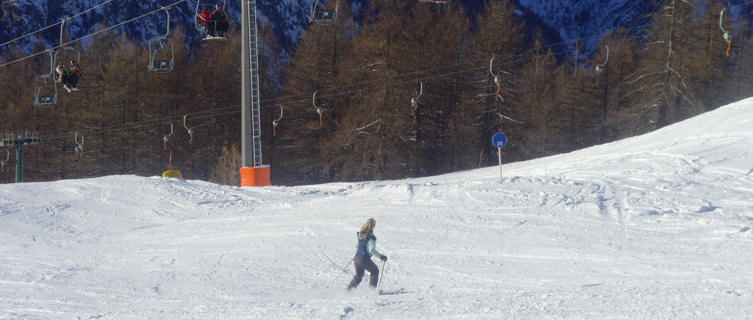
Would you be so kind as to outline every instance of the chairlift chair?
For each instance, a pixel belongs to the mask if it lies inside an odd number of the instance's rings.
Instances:
[[[167,8],[163,7],[166,13],[167,19],[165,36],[156,36],[149,40],[148,46],[149,54],[148,70],[154,72],[159,72],[163,73],[172,71],[174,66],[174,48],[172,43],[169,39],[170,23],[170,16]],[[169,51],[169,60],[167,55],[166,51]]]
[[[226,36],[213,36],[209,33],[207,29],[209,26],[209,22],[202,24],[199,22],[203,20],[201,16],[201,0],[197,0],[194,19],[195,25],[196,30],[206,34],[201,40],[227,40]],[[226,4],[227,0],[223,0],[222,10],[225,11]]]
[[[67,66],[69,61],[73,61],[77,64],[79,64],[80,58],[80,51],[72,47],[66,46],[58,49],[55,53],[53,68],[62,62]],[[57,82],[61,81],[57,76],[56,78]]]
[[[60,27],[60,35],[58,48],[55,52],[53,62],[53,69],[58,65],[62,63],[66,68],[70,68],[69,66],[69,62],[73,62],[77,67],[80,62],[81,51],[72,46],[68,46],[63,42],[64,36],[64,30],[66,21],[71,19],[67,17],[61,20]],[[55,82],[62,82],[62,75],[54,74],[54,77]],[[77,86],[73,86],[72,90],[78,91]],[[77,72],[77,79],[81,80],[80,79],[81,75]],[[70,93],[71,88],[64,86]]]
[[[56,82],[51,75],[40,75],[36,81],[35,92],[34,105],[39,106],[48,106],[53,105],[57,103],[57,95],[58,95]]]
[[[334,9],[325,9],[319,8],[318,4],[319,0],[316,0],[312,7],[311,11],[308,17],[310,22],[316,23],[322,25],[333,24],[337,18],[337,14],[339,10],[339,0],[337,0],[336,4]]]
[[[58,49],[54,52],[54,58],[52,66],[53,70],[60,62],[62,62],[67,65],[69,61],[73,61],[78,65],[80,61],[81,54],[79,50],[71,46],[66,46],[63,41],[65,24],[70,18],[64,18],[60,24],[59,45]],[[57,81],[60,82],[60,80],[56,78]]]
[[[49,52],[50,58],[50,70],[48,74],[43,74],[36,78],[35,85],[34,106],[47,106],[56,104],[57,100],[57,89],[56,80],[54,74],[54,58],[55,54],[50,50]]]

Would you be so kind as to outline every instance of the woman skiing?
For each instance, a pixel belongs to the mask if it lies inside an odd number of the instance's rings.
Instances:
[[[376,288],[378,283],[379,272],[378,268],[371,259],[372,254],[383,261],[387,261],[387,257],[376,250],[376,238],[373,233],[373,230],[376,224],[374,218],[369,218],[357,234],[356,246],[357,250],[354,259],[354,265],[356,269],[356,273],[349,285],[347,289],[351,290],[359,285],[364,275],[364,270],[367,270],[370,274],[369,286],[372,288]]]

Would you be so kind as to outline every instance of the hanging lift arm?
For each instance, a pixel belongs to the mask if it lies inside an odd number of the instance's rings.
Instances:
[[[188,114],[185,114],[183,118],[183,125],[190,137],[189,140],[189,144],[193,144],[192,143],[194,137],[193,133],[194,133],[193,129],[188,127],[186,123],[186,121]]]
[[[320,126],[323,125],[323,119],[322,115],[324,111],[324,109],[317,106],[316,101],[316,97],[318,93],[318,91],[316,91],[313,93],[312,102],[313,106],[316,110],[317,114],[319,115],[320,125]]]
[[[167,150],[167,142],[169,141],[169,137],[173,134],[173,131],[174,127],[172,122],[170,122],[170,131],[168,135],[163,136],[163,144],[164,150]]]
[[[605,45],[606,53],[605,61],[603,63],[599,64],[595,67],[595,70],[598,72],[602,72],[604,69],[609,59],[609,49],[608,45]]]
[[[276,128],[279,124],[279,122],[283,117],[284,113],[283,112],[283,106],[281,105],[279,105],[280,109],[280,114],[279,118],[275,119],[272,123],[273,127],[273,137],[277,136],[276,135]]]
[[[80,143],[78,138],[79,134],[78,131],[74,133],[74,141],[77,146],[75,148],[75,161],[77,161],[83,158],[84,146],[84,137],[82,134],[81,137]]]
[[[723,37],[726,42],[727,40],[727,45],[726,56],[729,56],[730,51],[731,47],[731,37],[729,31],[725,30],[724,26],[723,28],[723,24],[724,12],[725,12],[727,8],[725,8],[720,12],[719,25],[720,28],[723,33]]]
[[[411,116],[415,116],[416,112],[418,108],[418,102],[423,93],[423,82],[419,80],[419,91],[418,95],[412,98],[411,99]]]
[[[500,94],[501,92],[502,80],[501,75],[495,74],[493,70],[493,62],[496,56],[492,56],[490,63],[489,70],[490,74],[493,78],[494,83],[496,84],[497,88],[495,96],[502,101],[504,101]]]

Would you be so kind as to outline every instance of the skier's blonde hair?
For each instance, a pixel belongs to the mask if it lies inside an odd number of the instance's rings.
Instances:
[[[361,228],[359,232],[363,239],[368,240],[371,236],[376,223],[374,222],[376,221],[372,218],[368,218],[366,222]]]

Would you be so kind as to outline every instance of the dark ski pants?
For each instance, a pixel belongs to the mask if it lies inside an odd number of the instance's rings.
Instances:
[[[378,281],[379,273],[379,269],[369,256],[356,255],[354,259],[354,264],[356,269],[356,273],[349,285],[348,290],[355,288],[359,285],[364,275],[364,270],[367,270],[370,274],[370,279],[369,284],[371,288],[376,288]]]

